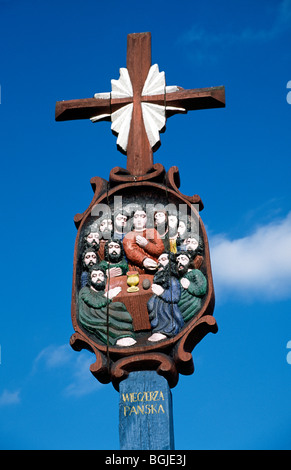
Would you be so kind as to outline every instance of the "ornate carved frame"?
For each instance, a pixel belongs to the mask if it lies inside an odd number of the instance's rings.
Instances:
[[[128,171],[118,167],[113,168],[110,173],[109,182],[99,177],[92,178],[90,182],[94,193],[92,201],[84,213],[75,215],[74,221],[78,231],[75,244],[72,295],[72,305],[71,312],[73,325],[75,332],[71,337],[70,342],[73,349],[77,351],[84,349],[89,350],[95,354],[96,358],[95,362],[91,364],[90,369],[93,375],[102,383],[112,382],[113,386],[118,390],[120,381],[124,380],[130,372],[140,370],[155,370],[167,379],[170,387],[176,386],[180,374],[189,375],[194,372],[194,365],[192,355],[192,350],[208,332],[216,333],[218,329],[213,314],[215,300],[207,235],[202,221],[199,216],[199,223],[205,246],[204,267],[207,273],[208,289],[202,308],[195,317],[190,320],[176,336],[156,343],[127,347],[109,347],[96,341],[81,328],[77,320],[76,296],[77,292],[77,280],[78,244],[82,228],[95,205],[104,202],[109,198],[118,194],[125,194],[134,188],[166,192],[178,201],[187,204],[192,210],[192,204],[198,204],[200,210],[204,209],[199,195],[189,196],[183,195],[179,190],[180,180],[178,167],[171,167],[167,173],[161,164],[154,164],[152,171],[142,176],[132,176]]]

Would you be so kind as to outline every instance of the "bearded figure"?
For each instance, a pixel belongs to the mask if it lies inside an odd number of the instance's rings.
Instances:
[[[79,293],[79,321],[83,328],[95,336],[105,344],[120,346],[130,346],[136,343],[134,334],[132,317],[122,302],[112,302],[112,299],[121,291],[121,287],[117,287],[110,289],[105,294],[105,290],[107,278],[104,270],[98,266],[92,266],[89,271],[89,278],[88,285],[82,288]]]
[[[203,241],[201,237],[198,236],[200,235],[196,233],[194,234],[190,234],[182,243],[179,247],[179,251],[181,252],[186,251],[190,252],[192,258],[191,267],[193,268],[199,269],[203,263],[204,245]]]
[[[135,270],[140,273],[156,271],[158,263],[157,264],[158,257],[164,252],[164,244],[156,229],[152,228],[147,229],[147,216],[145,210],[136,210],[133,217],[133,230],[126,234],[123,240],[123,246],[130,270]]]
[[[125,258],[121,240],[117,239],[109,240],[105,245],[104,252],[105,259],[100,263],[100,267],[105,269],[107,276],[114,277],[124,275],[126,275],[128,268],[128,264]]]
[[[178,306],[181,294],[181,287],[177,275],[176,266],[167,253],[163,253],[158,259],[158,270],[153,279],[152,290],[154,295],[148,301],[147,306],[153,334],[147,339],[153,342],[162,340],[168,337],[173,337],[180,331],[184,324],[183,317]]]
[[[182,289],[181,297],[178,303],[179,308],[183,316],[185,322],[186,322],[195,316],[201,308],[202,304],[202,299],[207,291],[207,280],[203,273],[198,269],[192,269],[190,268],[193,256],[190,251],[187,251],[179,253],[176,258],[178,273]]]
[[[99,256],[98,258],[97,248],[95,244],[92,244],[89,246],[83,251],[82,256],[82,265],[81,284],[81,288],[85,286],[87,284],[88,278],[88,272],[90,268],[91,267],[99,262]]]
[[[98,252],[100,245],[100,236],[99,232],[97,228],[89,227],[85,229],[83,239],[83,249],[90,248],[94,248],[95,251]]]

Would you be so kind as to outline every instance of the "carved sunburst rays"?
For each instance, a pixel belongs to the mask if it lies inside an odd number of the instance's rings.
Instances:
[[[184,109],[160,105],[154,103],[142,102],[141,105],[144,124],[148,139],[152,148],[160,141],[160,131],[165,127],[166,119],[166,110],[186,111]],[[112,113],[91,118],[92,123],[111,116],[111,130],[118,135],[117,144],[126,153],[134,103],[130,103],[120,108],[116,111]],[[165,72],[159,72],[159,65],[155,64],[151,66],[142,91],[142,96],[148,96],[159,95],[178,91],[178,87],[174,86],[166,86],[165,77]],[[133,97],[133,89],[127,68],[120,68],[120,76],[118,80],[111,80],[111,85],[112,89],[111,93],[99,93],[94,95],[95,98],[113,99],[116,98],[129,98]]]
[[[132,97],[133,95],[133,90],[131,82],[128,71],[126,68],[121,68],[120,71],[120,76],[118,80],[112,79],[111,81],[111,85],[112,89],[111,96],[113,98],[121,98]]]
[[[112,131],[118,134],[117,145],[125,151],[127,150],[128,139],[130,128],[132,116],[133,108],[133,103],[131,103],[122,107],[118,110],[111,114],[111,120],[112,122],[111,127]]]

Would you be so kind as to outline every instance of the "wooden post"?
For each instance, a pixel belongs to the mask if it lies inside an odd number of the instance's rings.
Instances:
[[[166,379],[158,374],[154,371],[137,371],[129,374],[128,378],[120,383],[119,388],[120,393],[119,410],[119,426],[120,450],[174,450],[173,410],[172,403],[172,394]]]
[[[179,191],[180,180],[178,168],[173,166],[166,172],[161,164],[153,162],[153,154],[160,144],[160,132],[164,132],[167,118],[176,114],[201,109],[225,107],[224,86],[186,90],[177,86],[167,86],[164,72],[160,72],[157,64],[151,65],[151,36],[149,32],[128,35],[127,68],[120,68],[119,80],[111,80],[111,92],[94,93],[94,98],[56,102],[56,120],[89,119],[93,122],[110,121],[112,132],[118,136],[116,148],[127,155],[127,168],[113,167],[108,180],[98,177],[91,178],[94,195],[89,207],[81,214],[76,214],[74,220],[78,231],[75,244],[74,257],[71,315],[74,331],[69,344],[77,351],[85,348],[95,353],[96,361],[90,367],[91,372],[102,383],[112,383],[120,393],[119,412],[120,450],[174,450],[173,413],[171,388],[177,385],[179,374],[190,375],[194,370],[191,351],[207,333],[217,333],[217,324],[213,317],[214,295],[209,248],[206,232],[198,210],[194,207],[197,203],[200,210],[204,208],[199,195],[187,196]],[[120,242],[120,233],[114,234],[115,196],[124,197],[126,207],[130,208],[127,218],[128,231]],[[106,220],[94,211],[105,204],[107,227],[109,227],[108,214],[112,215],[112,242],[120,244],[121,259],[110,259],[107,238],[100,227]],[[168,228],[162,237],[156,220],[156,228],[147,222],[146,206],[156,207],[159,203]],[[101,264],[90,267],[84,260],[87,246]],[[185,228],[184,236],[180,236],[184,249],[175,257],[180,222]],[[169,244],[171,211],[168,206],[175,207],[174,224],[176,231]],[[143,217],[144,222],[131,229],[131,211],[138,218]],[[135,271],[135,290],[130,290],[127,273]],[[108,268],[102,262],[115,264],[114,275],[107,275]],[[125,253],[128,270],[124,272],[120,265],[124,267],[122,249]],[[99,232],[100,244],[88,240]],[[193,179],[193,185],[197,176],[193,166]],[[184,219],[180,210],[181,205],[185,208]]]

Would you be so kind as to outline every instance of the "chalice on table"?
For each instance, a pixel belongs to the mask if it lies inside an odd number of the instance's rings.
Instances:
[[[127,288],[127,292],[135,292],[139,291],[139,286],[138,288],[139,280],[139,275],[137,271],[128,271],[127,274],[127,284],[129,287]]]

